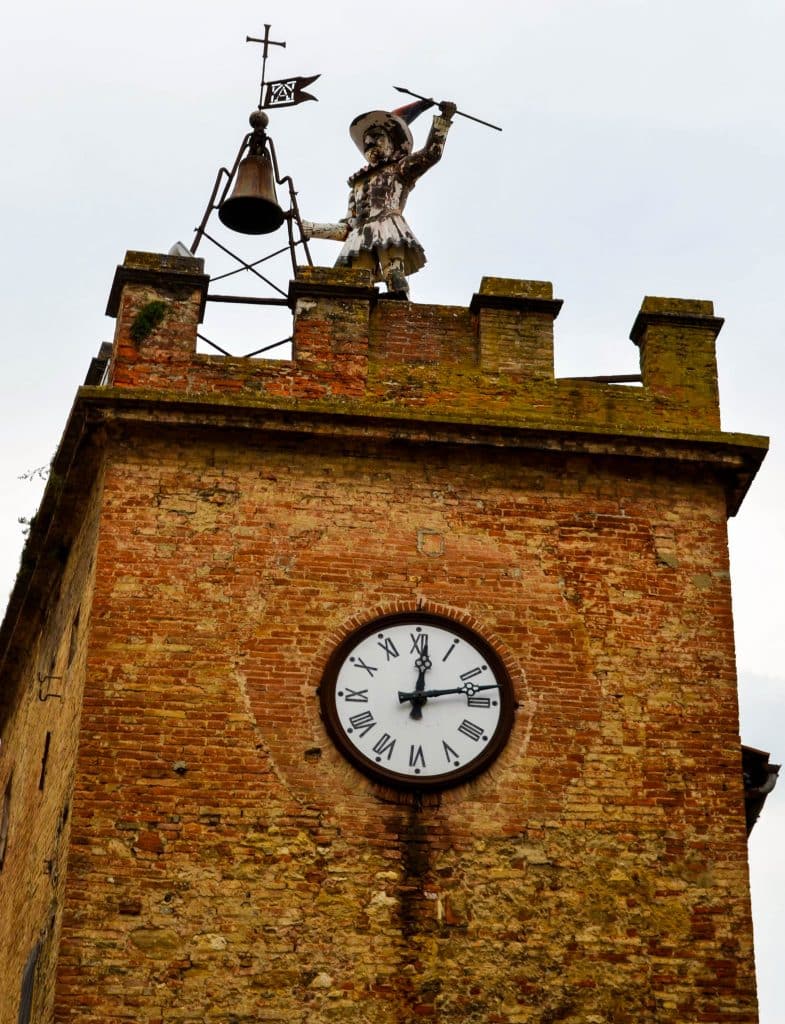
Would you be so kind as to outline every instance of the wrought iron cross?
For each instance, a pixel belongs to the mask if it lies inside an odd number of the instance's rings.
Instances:
[[[269,35],[271,25],[265,24],[265,31],[263,39],[247,36],[245,42],[253,42],[263,44],[262,75],[260,89],[259,109],[262,109],[265,82],[266,66],[267,59],[270,46],[286,47],[286,43],[270,40]]]

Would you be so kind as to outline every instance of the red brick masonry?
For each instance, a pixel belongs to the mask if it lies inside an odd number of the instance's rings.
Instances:
[[[34,1019],[64,1022],[394,1024],[425,1019],[482,1024],[754,1024],[756,1012],[726,530],[765,452],[765,439],[720,431],[714,341],[721,324],[708,302],[646,298],[632,333],[641,350],[642,388],[553,378],[553,321],[560,306],[547,283],[486,279],[468,309],[379,300],[363,272],[308,268],[293,283],[294,358],[266,362],[194,354],[206,286],[199,261],[129,252],[109,300],[118,321],[108,386],[80,389],[5,623],[0,788],[12,777],[9,844],[0,876],[4,905],[0,938],[0,1021],[16,1020],[24,962],[41,941]],[[320,721],[317,688],[330,651],[349,631],[379,614],[419,607],[465,621],[493,643],[513,678],[518,704],[511,741],[479,779],[441,795],[420,798],[375,786],[337,754]],[[140,341],[130,331],[150,302],[164,302],[164,318]],[[59,676],[60,698],[40,700],[38,676]],[[38,788],[45,733],[52,737],[44,789]]]

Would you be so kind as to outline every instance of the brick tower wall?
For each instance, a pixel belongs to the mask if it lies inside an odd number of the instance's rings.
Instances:
[[[720,432],[713,344],[719,325],[709,303],[648,299],[632,332],[642,352],[642,388],[552,378],[553,320],[560,306],[545,283],[486,279],[468,309],[378,301],[361,272],[310,269],[293,282],[294,359],[267,363],[194,354],[205,284],[196,261],[129,254],[109,301],[118,323],[108,387],[82,389],[66,436],[92,437],[103,467],[96,499],[94,590],[82,583],[89,608],[81,718],[73,716],[74,786],[63,893],[57,903],[59,959],[38,992],[56,1021],[406,1022],[424,1019],[476,1022],[755,1022],[756,1014],[726,530],[766,447],[763,439]],[[512,677],[518,705],[511,739],[494,765],[472,782],[440,795],[412,796],[371,783],[336,752],[319,717],[317,690],[329,653],[351,630],[382,613],[420,608],[456,617],[492,640]],[[166,315],[141,341],[130,330],[152,301],[165,303]],[[10,665],[24,662],[9,632]]]
[[[0,1022],[16,1022],[24,970],[28,963],[36,978],[30,1021],[48,1021],[53,999],[61,916],[67,871],[77,855],[70,847],[72,797],[87,655],[99,513],[100,483],[89,474],[78,474],[80,495],[77,512],[55,476],[38,516],[38,530],[56,507],[61,515],[49,533],[48,549],[27,546],[16,587],[27,595],[24,614],[12,624],[20,652],[3,663],[3,725],[0,749],[0,798],[7,797],[6,839],[0,848]],[[11,620],[17,606],[12,602],[7,621]]]

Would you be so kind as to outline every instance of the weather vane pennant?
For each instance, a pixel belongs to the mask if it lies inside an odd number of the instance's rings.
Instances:
[[[262,44],[262,76],[260,86],[259,110],[277,108],[296,105],[307,100],[318,100],[312,94],[304,92],[303,89],[321,76],[317,75],[307,77],[297,76],[270,82],[265,82],[266,66],[270,46],[286,47],[286,43],[282,41],[275,41],[270,39],[270,24],[265,24],[265,32],[262,38],[246,36],[246,42],[250,42]]]
[[[269,82],[263,84],[262,101],[259,109],[267,109],[291,106],[310,100],[318,101],[318,98],[309,93],[304,91],[305,87],[317,80],[320,74],[306,77],[295,77]]]

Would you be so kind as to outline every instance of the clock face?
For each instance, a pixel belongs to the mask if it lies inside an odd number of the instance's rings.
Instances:
[[[512,726],[515,702],[511,684],[502,662],[487,642],[466,627],[447,618],[425,613],[407,613],[377,619],[350,636],[337,648],[329,662],[319,691],[323,716],[329,733],[347,759],[367,774],[389,785],[420,790],[444,788],[468,780],[494,760],[506,741]]]

